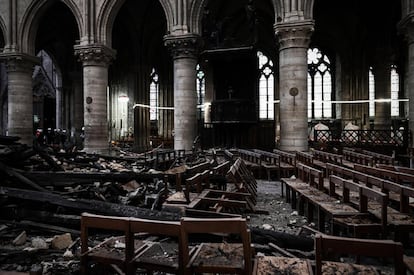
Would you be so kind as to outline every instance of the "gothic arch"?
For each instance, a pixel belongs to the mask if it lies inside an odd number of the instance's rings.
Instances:
[[[206,6],[209,0],[194,0],[191,5],[190,12],[190,20],[189,24],[190,32],[195,33],[201,35],[202,30],[201,27],[201,22],[203,14],[204,7]]]
[[[30,54],[35,55],[35,42],[40,19],[50,6],[56,2],[45,0],[41,0],[39,1],[32,1],[28,8],[27,8],[22,20],[22,26],[20,29],[21,31],[19,35],[20,39],[20,45],[23,52]],[[76,21],[80,37],[82,37],[82,32],[84,23],[82,19],[81,12],[73,0],[59,0],[67,6],[73,15]]]
[[[275,16],[275,23],[281,22],[282,21],[284,16],[283,13],[283,3],[281,1],[283,0],[272,0],[273,6],[274,6]]]
[[[99,41],[100,42],[110,47],[112,46],[112,31],[114,22],[119,11],[122,6],[126,0],[115,0],[117,1],[109,0],[105,0],[98,14],[97,21],[97,33]],[[164,11],[167,21],[167,30],[170,30],[173,23],[173,10],[169,1],[167,0],[159,0],[160,3]]]

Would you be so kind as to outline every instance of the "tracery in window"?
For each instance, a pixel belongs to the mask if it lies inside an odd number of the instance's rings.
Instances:
[[[316,48],[310,48],[308,51],[308,118],[332,118],[332,85],[331,66],[329,58],[318,49]]]
[[[370,67],[369,72],[369,115],[370,117],[374,117],[375,115],[375,77],[373,73],[373,69],[374,68]]]
[[[201,68],[199,64],[197,64],[196,69],[197,73],[196,86],[198,101],[197,100],[198,108],[198,119],[203,119],[204,117],[205,108],[204,108],[205,88],[205,76],[204,72]]]
[[[399,75],[397,71],[397,67],[394,65],[392,65],[391,68],[391,116],[399,116],[399,83]]]
[[[150,77],[150,120],[158,120],[159,114],[158,108],[159,104],[159,89],[158,74],[156,73],[155,68],[153,68]]]
[[[262,52],[258,51],[257,53],[259,66],[259,73],[260,71],[259,78],[259,118],[263,120],[270,120],[274,119],[274,73],[273,62],[266,56]]]

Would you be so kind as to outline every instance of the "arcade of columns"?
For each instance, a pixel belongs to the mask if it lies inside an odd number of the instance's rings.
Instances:
[[[279,73],[281,150],[308,150],[307,107],[307,51],[314,28],[312,17],[313,0],[274,0],[276,22],[274,26],[275,33],[279,41]],[[199,29],[200,13],[189,16],[190,11],[201,10],[207,0],[159,0],[166,11],[168,24],[168,33],[165,37],[165,46],[170,49],[174,63],[174,148],[190,150],[194,139],[197,135],[196,122],[196,110],[197,100],[195,91],[197,46],[200,38]],[[79,45],[75,45],[75,53],[83,67],[83,104],[74,104],[74,114],[83,114],[83,124],[85,128],[85,152],[104,152],[108,150],[107,105],[108,68],[116,57],[116,53],[104,38],[92,34],[98,31],[92,27],[98,24],[92,24],[90,28],[83,27]],[[7,67],[8,81],[8,117],[7,134],[11,136],[20,136],[23,143],[31,144],[33,139],[33,117],[32,78],[33,66],[39,62],[28,45],[29,41],[18,40],[19,21],[17,9],[24,2],[13,0],[1,0],[0,6],[13,6],[10,17],[2,27],[6,30],[4,51],[0,53],[0,57]],[[398,28],[407,35],[408,51],[408,71],[406,81],[409,87],[414,87],[414,4],[412,0],[403,0],[403,15]],[[409,130],[414,130],[414,93],[410,93]],[[390,118],[383,114],[388,113],[389,106],[377,109],[378,120],[385,121]],[[90,18],[91,13],[83,12],[80,22],[99,21],[99,18]],[[102,3],[115,2],[119,5],[124,1],[96,1],[97,12]],[[81,2],[95,3],[95,1],[79,1],[79,10],[83,9]],[[74,127],[81,128],[79,115]],[[62,1],[74,6],[76,1]]]

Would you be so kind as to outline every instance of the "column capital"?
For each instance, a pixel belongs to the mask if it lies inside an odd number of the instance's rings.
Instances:
[[[307,20],[305,21],[285,23],[278,23],[274,25],[275,34],[278,37],[280,46],[279,47],[280,49],[291,48],[308,48],[310,41],[311,36],[314,30],[314,20]]]
[[[414,43],[414,12],[413,12],[404,17],[398,24],[397,26],[399,33],[404,34],[407,41],[409,45]]]
[[[85,66],[91,65],[98,66],[105,66],[105,67],[109,66],[112,61],[116,56],[116,50],[110,48],[104,45],[100,44],[92,44],[88,45],[74,45],[75,54],[78,58],[83,64]]]
[[[12,52],[7,52],[0,54],[0,60],[4,60],[6,64],[7,73],[8,72],[29,72],[27,73],[33,72],[34,68],[35,65],[39,65],[40,63],[40,58],[30,55],[22,53]]]
[[[195,34],[187,34],[185,35],[168,35],[164,36],[164,44],[168,47],[171,52],[174,59],[185,58],[196,58],[197,56],[200,44],[200,37]]]

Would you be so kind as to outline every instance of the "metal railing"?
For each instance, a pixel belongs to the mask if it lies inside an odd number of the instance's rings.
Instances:
[[[408,131],[404,130],[344,130],[340,131],[322,130],[314,130],[314,141],[321,143],[335,142],[339,142],[345,146],[388,146],[407,147],[409,139],[408,136]]]

